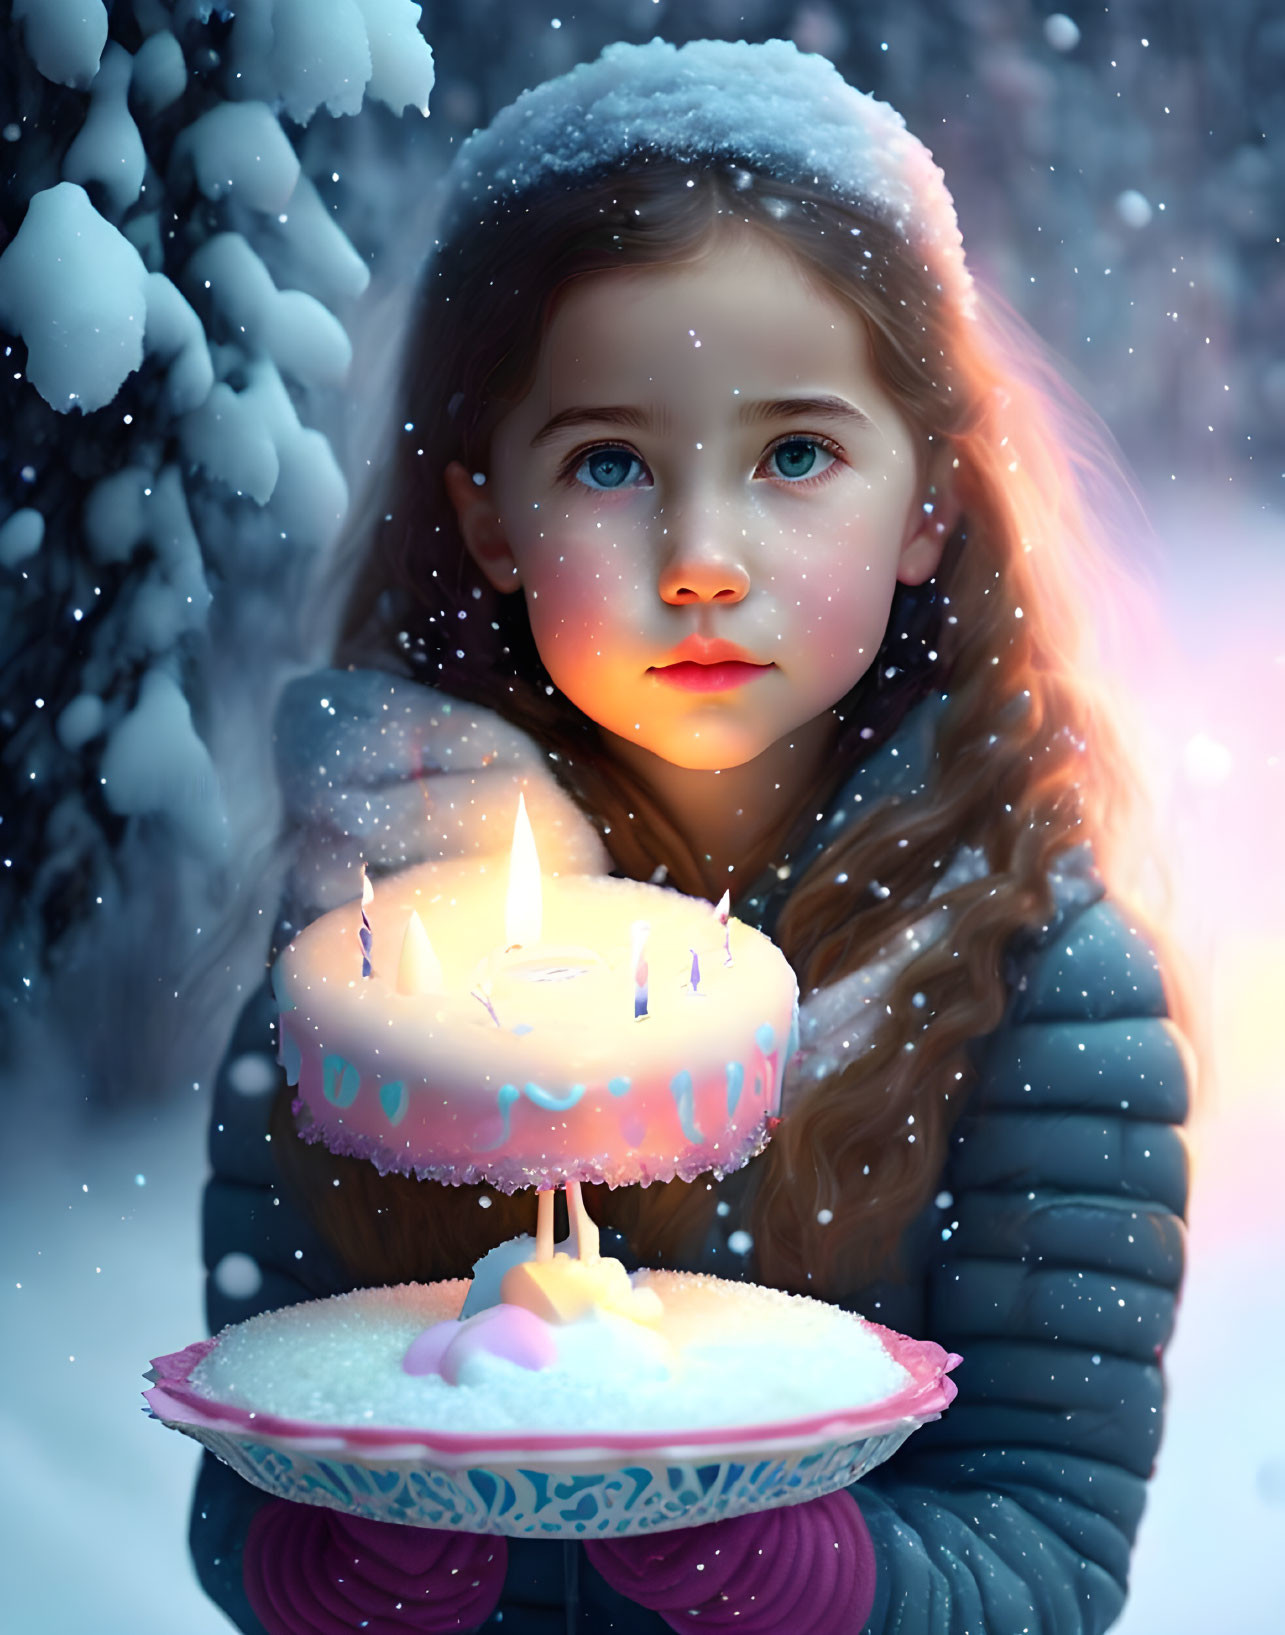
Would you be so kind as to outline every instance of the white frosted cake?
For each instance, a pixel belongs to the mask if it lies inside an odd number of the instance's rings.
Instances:
[[[335,909],[302,931],[280,957],[273,976],[280,1013],[280,1058],[294,1087],[300,1133],[340,1153],[369,1158],[380,1168],[453,1183],[488,1182],[505,1191],[580,1182],[641,1183],[731,1170],[761,1147],[779,1110],[784,1069],[794,1041],[798,989],[790,965],[768,938],[736,920],[721,920],[711,904],[654,886],[602,877],[566,876],[544,880],[541,930],[528,946],[506,947],[507,858],[456,870],[427,865],[381,881],[368,906],[370,975],[363,977],[360,902]],[[646,1014],[639,1017],[639,924],[645,925]]]

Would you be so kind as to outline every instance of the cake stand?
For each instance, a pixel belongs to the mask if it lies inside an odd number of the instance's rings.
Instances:
[[[853,1483],[894,1453],[916,1428],[940,1416],[957,1391],[948,1374],[961,1359],[934,1343],[911,1339],[854,1316],[910,1375],[909,1383],[881,1402],[807,1418],[683,1431],[480,1435],[368,1425],[330,1425],[286,1419],[215,1401],[193,1389],[190,1376],[218,1339],[205,1340],[154,1361],[146,1398],[153,1417],[200,1442],[254,1485],[280,1498],[323,1506],[367,1519],[471,1533],[563,1539],[634,1535],[684,1527],[810,1500]],[[443,1293],[445,1311],[459,1308],[465,1284],[432,1285]]]

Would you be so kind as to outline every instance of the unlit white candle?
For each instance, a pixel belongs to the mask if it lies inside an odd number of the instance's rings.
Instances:
[[[536,1247],[536,1261],[547,1262],[552,1260],[554,1252],[554,1191],[550,1189],[538,1191]]]
[[[591,1261],[600,1257],[600,1242],[599,1229],[589,1214],[583,1198],[581,1184],[577,1182],[569,1182],[565,1189],[567,1200],[570,1229],[576,1241],[578,1258],[583,1261]]]
[[[417,995],[441,991],[443,984],[442,968],[418,912],[412,909],[405,931],[398,965],[397,990],[400,994]]]

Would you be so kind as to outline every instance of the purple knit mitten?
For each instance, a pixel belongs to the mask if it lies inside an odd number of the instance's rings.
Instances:
[[[255,1514],[247,1534],[243,1559],[243,1583],[252,1608],[270,1635],[436,1635],[440,1632],[476,1630],[498,1603],[508,1562],[505,1539],[370,1521],[309,1505],[273,1499]]]
[[[740,1635],[857,1635],[870,1615],[875,1591],[875,1555],[859,1506],[846,1491],[839,1491],[810,1502],[737,1517],[694,1528],[635,1537],[585,1541],[590,1562],[614,1589],[639,1605],[658,1612],[678,1635],[698,1635],[704,1631],[736,1631]]]

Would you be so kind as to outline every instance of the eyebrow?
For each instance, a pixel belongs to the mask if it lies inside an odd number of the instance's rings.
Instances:
[[[561,411],[550,418],[531,441],[531,447],[536,448],[553,439],[559,432],[582,425],[607,424],[646,429],[655,425],[655,418],[650,411],[632,406],[617,405],[590,407],[575,406]]]
[[[816,395],[749,402],[742,408],[740,417],[744,422],[755,423],[771,419],[799,417],[826,418],[851,422],[861,430],[873,429],[873,422],[869,416],[846,399],[836,395]]]
[[[817,395],[746,402],[741,406],[739,418],[743,423],[757,423],[774,419],[808,417],[847,421],[860,430],[872,430],[873,422],[868,415],[847,400],[837,395]],[[596,407],[572,406],[552,416],[536,434],[529,446],[536,448],[552,440],[561,431],[586,425],[615,425],[648,430],[656,425],[656,418],[649,410],[629,405],[605,405]],[[662,428],[668,417],[661,416]]]

